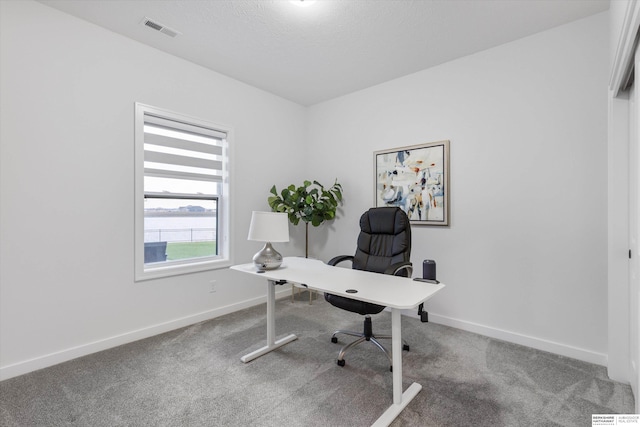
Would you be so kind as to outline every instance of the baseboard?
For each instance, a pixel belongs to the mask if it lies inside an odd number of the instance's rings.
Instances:
[[[439,315],[429,312],[428,315],[429,322],[440,324],[475,333],[481,335],[525,346],[555,354],[603,366],[607,366],[607,355],[568,345],[538,338],[474,323]],[[407,310],[402,313],[410,317],[419,318],[417,310]]]
[[[52,353],[6,366],[0,367],[0,381],[18,376],[104,350],[150,337],[211,319],[266,302],[266,295],[259,297],[176,319],[129,332],[123,334]],[[276,291],[276,299],[290,297],[291,293],[290,288]]]
[[[635,413],[640,414],[640,372],[635,360],[631,360],[630,366],[631,370],[631,379],[630,383],[635,400]]]

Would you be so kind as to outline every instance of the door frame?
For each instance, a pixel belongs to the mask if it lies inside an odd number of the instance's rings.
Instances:
[[[638,244],[637,232],[640,222],[638,215],[639,162],[637,158],[638,151],[638,102],[639,92],[637,83],[633,91],[627,91],[630,73],[637,60],[635,53],[640,22],[640,3],[636,0],[628,0],[614,52],[609,85],[608,190],[608,373],[611,379],[631,384],[636,402],[636,412],[640,412],[640,399],[638,391],[640,380],[640,326],[638,328],[640,299],[640,280],[632,268],[639,266],[640,248]],[[635,70],[640,70],[636,64]],[[630,154],[635,158],[630,160]]]

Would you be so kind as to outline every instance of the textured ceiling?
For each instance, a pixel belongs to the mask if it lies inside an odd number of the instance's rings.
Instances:
[[[307,7],[299,7],[285,0],[40,0],[45,4],[151,46],[303,105],[310,105],[368,87],[539,32],[565,23],[607,10],[609,6],[609,0],[321,0]],[[140,24],[145,16],[182,33],[174,39]]]

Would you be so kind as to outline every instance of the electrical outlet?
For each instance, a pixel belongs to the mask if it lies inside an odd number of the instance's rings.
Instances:
[[[216,280],[210,280],[209,283],[210,284],[209,293],[215,293],[217,290],[216,284]]]

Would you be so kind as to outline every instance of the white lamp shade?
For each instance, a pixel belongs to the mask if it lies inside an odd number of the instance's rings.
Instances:
[[[288,216],[286,213],[253,211],[248,237],[248,240],[266,242],[289,242],[289,227]]]

